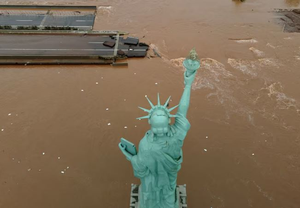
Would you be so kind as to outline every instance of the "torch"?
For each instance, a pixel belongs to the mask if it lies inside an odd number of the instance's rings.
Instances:
[[[186,71],[186,76],[188,77],[196,72],[200,67],[200,60],[197,53],[196,53],[195,49],[192,49],[190,52],[188,57],[186,57],[185,61],[184,59],[183,66],[185,67]]]

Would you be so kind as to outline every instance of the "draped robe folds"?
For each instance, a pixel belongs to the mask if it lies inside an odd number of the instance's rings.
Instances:
[[[175,120],[175,124],[169,127],[175,129],[175,134],[171,137],[165,136],[156,138],[151,131],[148,131],[140,142],[138,155],[133,156],[131,161],[135,176],[141,180],[140,195],[140,208],[178,208],[178,202],[176,202],[176,189],[177,173],[180,169],[183,158],[182,151],[183,142],[190,127],[188,120],[182,114],[177,114],[178,116]]]

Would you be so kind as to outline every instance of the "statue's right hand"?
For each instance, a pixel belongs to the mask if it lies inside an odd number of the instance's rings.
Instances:
[[[184,81],[185,85],[192,86],[193,83],[197,72],[197,70],[195,71],[191,74],[188,73],[188,71],[185,71],[184,76]]]
[[[131,160],[133,156],[134,155],[132,155],[126,151],[125,146],[123,146],[121,142],[120,142],[118,146],[119,146],[120,149],[125,156],[127,160],[131,161]]]

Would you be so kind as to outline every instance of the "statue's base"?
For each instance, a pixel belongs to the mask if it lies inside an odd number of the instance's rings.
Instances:
[[[176,189],[176,199],[179,205],[179,208],[187,208],[187,204],[186,200],[187,196],[186,191],[186,185],[178,185]],[[132,183],[131,187],[130,208],[140,208],[139,205],[139,185],[133,184]]]

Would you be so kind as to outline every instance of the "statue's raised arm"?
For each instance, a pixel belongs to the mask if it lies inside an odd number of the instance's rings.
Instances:
[[[200,61],[198,55],[194,49],[192,51],[191,49],[189,56],[184,60],[183,65],[185,67],[184,80],[185,88],[178,107],[178,113],[184,116],[185,117],[187,116],[187,112],[189,107],[190,99],[191,87],[196,75],[196,73],[200,66]]]

